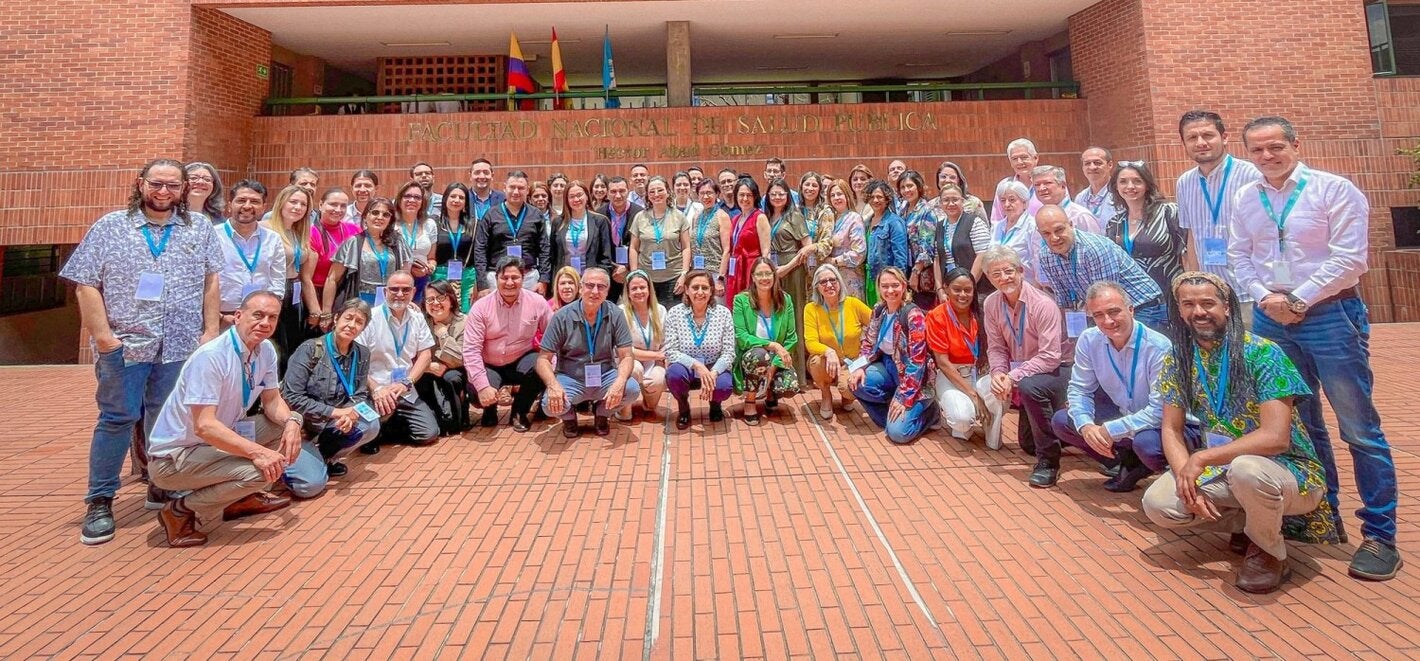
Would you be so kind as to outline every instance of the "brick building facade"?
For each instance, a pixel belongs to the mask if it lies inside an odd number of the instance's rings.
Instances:
[[[1182,111],[1202,106],[1221,112],[1235,133],[1248,118],[1265,113],[1286,115],[1298,125],[1307,162],[1351,177],[1371,199],[1371,270],[1363,287],[1375,321],[1420,320],[1420,256],[1396,251],[1390,208],[1417,206],[1420,194],[1405,182],[1412,164],[1394,150],[1415,144],[1420,133],[1420,78],[1373,76],[1362,1],[1192,3],[1181,0],[1103,0],[1069,17],[1067,36],[1082,99],[512,113],[260,117],[268,83],[255,73],[274,58],[270,33],[222,12],[227,6],[329,4],[304,0],[118,1],[77,6],[67,2],[30,4],[0,20],[0,47],[11,66],[1,85],[0,246],[76,244],[92,221],[123,202],[137,166],[158,155],[213,162],[228,181],[250,175],[277,185],[295,165],[313,165],[327,184],[344,184],[357,168],[371,168],[395,182],[416,159],[434,163],[440,184],[466,177],[470,159],[488,155],[501,169],[519,167],[540,175],[559,169],[575,177],[628,170],[632,162],[645,162],[661,173],[689,164],[757,171],[770,154],[787,158],[795,174],[811,169],[842,174],[860,160],[879,171],[894,157],[929,172],[944,157],[959,161],[981,197],[1008,168],[1001,151],[1008,140],[1024,134],[1039,141],[1046,161],[1062,164],[1077,178],[1078,152],[1091,143],[1111,147],[1119,158],[1149,160],[1166,187],[1190,164],[1179,144],[1175,122]],[[0,317],[0,363],[75,360],[79,351],[52,348],[80,344],[71,303],[67,310]],[[598,136],[607,121],[629,134],[629,122],[665,127],[675,135]]]

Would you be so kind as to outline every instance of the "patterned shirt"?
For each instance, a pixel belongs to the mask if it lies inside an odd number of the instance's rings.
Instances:
[[[917,206],[907,212],[906,221],[907,233],[909,244],[910,260],[913,265],[931,265],[937,254],[935,243],[937,224],[937,219],[932,209],[924,202],[920,202]]]
[[[1061,256],[1043,246],[1038,252],[1039,268],[1043,277],[1052,283],[1057,303],[1064,309],[1077,310],[1082,308],[1086,291],[1092,283],[1102,280],[1110,280],[1120,283],[1137,308],[1162,299],[1162,291],[1158,285],[1123,249],[1104,236],[1088,232],[1076,231],[1074,244],[1068,256]]]
[[[197,347],[203,328],[203,300],[206,275],[221,273],[223,260],[217,235],[209,218],[193,211],[185,223],[175,213],[161,225],[149,222],[145,215],[124,209],[104,215],[91,227],[59,274],[73,283],[100,289],[110,326],[123,345],[125,363],[159,362],[166,363],[186,360]],[[139,283],[145,273],[161,274],[160,301],[137,301]]]
[[[730,371],[736,358],[736,336],[731,311],[723,305],[712,305],[707,309],[705,326],[695,326],[692,307],[681,304],[672,308],[663,319],[663,328],[665,335],[664,348],[668,361],[691,368],[698,362],[706,366],[717,376]]]
[[[1208,433],[1236,439],[1260,429],[1260,405],[1264,402],[1291,397],[1308,397],[1313,395],[1294,365],[1276,343],[1247,332],[1244,341],[1244,356],[1248,369],[1256,384],[1256,400],[1247,402],[1244,410],[1216,412],[1209,389],[1220,383],[1222,351],[1207,352],[1196,348],[1204,374],[1193,374],[1196,407],[1187,410],[1181,386],[1182,375],[1173,354],[1165,358],[1158,382],[1159,394],[1165,404],[1183,409],[1197,418]],[[1290,444],[1287,450],[1271,458],[1289,470],[1297,481],[1299,492],[1305,494],[1326,488],[1323,469],[1301,420],[1297,407],[1292,406]],[[1328,543],[1337,541],[1339,537],[1329,503],[1323,497],[1317,510],[1304,515],[1284,517],[1283,533],[1296,541]],[[1223,473],[1226,467],[1208,467],[1199,478],[1200,484]]]

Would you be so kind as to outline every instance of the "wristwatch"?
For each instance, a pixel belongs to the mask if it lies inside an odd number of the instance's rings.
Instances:
[[[288,418],[288,422],[293,422],[299,425],[303,426],[304,422],[304,418],[302,414],[293,411],[289,414]]]
[[[1288,308],[1295,314],[1304,315],[1309,310],[1309,305],[1305,302],[1291,293],[1287,293],[1285,296]]]

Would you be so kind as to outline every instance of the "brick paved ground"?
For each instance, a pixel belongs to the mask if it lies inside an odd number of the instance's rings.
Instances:
[[[322,497],[270,516],[224,525],[204,549],[164,549],[154,515],[142,509],[142,486],[130,478],[117,500],[118,538],[90,549],[76,541],[93,413],[91,371],[78,367],[0,369],[0,552],[0,656],[400,657],[565,658],[1093,657],[1097,658],[1420,657],[1420,564],[1385,585],[1358,582],[1345,576],[1348,548],[1292,546],[1296,575],[1288,590],[1259,598],[1230,587],[1234,562],[1221,534],[1170,534],[1148,526],[1134,495],[1109,495],[1084,461],[1068,458],[1059,489],[1041,492],[1025,486],[1026,460],[1016,449],[992,452],[934,435],[909,447],[893,447],[858,417],[819,426],[803,407],[751,428],[738,421],[669,435],[660,423],[617,428],[612,438],[565,442],[556,427],[446,439],[430,449],[393,448],[352,462],[352,470]],[[1415,326],[1389,325],[1376,330],[1380,403],[1405,492],[1420,492],[1420,413],[1402,399],[1420,356]],[[1401,546],[1418,548],[1414,498],[1401,501]]]

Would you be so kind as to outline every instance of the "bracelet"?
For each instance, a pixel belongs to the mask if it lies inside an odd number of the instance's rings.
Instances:
[[[333,319],[333,313],[323,313],[319,315],[319,318],[323,320],[329,319]]]

